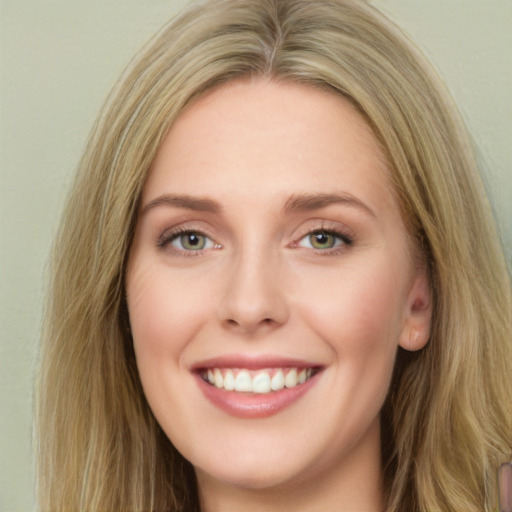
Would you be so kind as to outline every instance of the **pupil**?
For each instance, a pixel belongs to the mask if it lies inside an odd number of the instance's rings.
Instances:
[[[190,234],[189,236],[188,234],[188,244],[191,246],[196,246],[200,244],[200,240],[198,236],[194,234]]]
[[[321,245],[326,245],[324,244],[328,243],[328,235],[324,233],[319,233],[317,234],[316,235],[316,242]]]

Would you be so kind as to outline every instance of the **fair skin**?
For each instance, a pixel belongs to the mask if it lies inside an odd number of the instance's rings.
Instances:
[[[428,339],[430,316],[429,286],[423,266],[411,256],[411,244],[390,185],[386,160],[370,128],[352,106],[337,95],[294,84],[257,79],[231,83],[201,97],[180,116],[161,145],[146,181],[127,271],[126,286],[132,333],[140,377],[149,405],[165,433],[196,470],[202,511],[379,511],[383,509],[379,416],[388,388],[398,345],[410,350],[421,349]]]

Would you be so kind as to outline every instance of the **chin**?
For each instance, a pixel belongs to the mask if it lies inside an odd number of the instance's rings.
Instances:
[[[301,472],[297,469],[281,467],[276,470],[271,470],[272,464],[265,464],[261,457],[255,456],[253,461],[239,461],[229,467],[213,465],[206,470],[196,467],[196,472],[200,485],[204,479],[210,480],[210,479],[228,486],[236,487],[255,491],[268,490],[273,488],[277,488],[289,485],[293,482],[301,480]]]

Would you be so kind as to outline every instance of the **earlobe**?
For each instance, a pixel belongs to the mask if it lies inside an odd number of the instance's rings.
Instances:
[[[404,350],[414,351],[422,349],[427,343],[430,337],[432,313],[432,300],[430,283],[427,274],[426,269],[422,269],[416,277],[411,288],[407,301],[403,328],[400,335],[399,344]]]

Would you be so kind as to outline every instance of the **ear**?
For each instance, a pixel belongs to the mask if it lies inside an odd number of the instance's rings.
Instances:
[[[427,343],[430,337],[433,303],[430,282],[425,265],[418,269],[411,286],[405,307],[403,328],[399,340],[399,345],[404,349],[410,351],[414,351],[422,349]]]

